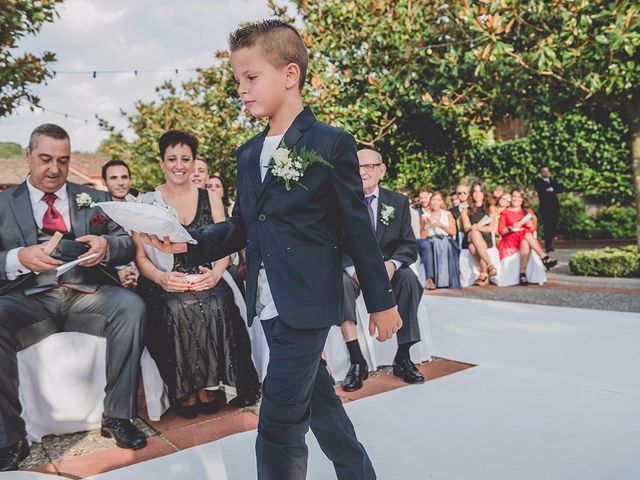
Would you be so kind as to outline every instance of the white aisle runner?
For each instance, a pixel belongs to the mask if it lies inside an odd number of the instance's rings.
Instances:
[[[350,403],[346,406],[362,442],[367,447],[381,480],[503,480],[638,480],[640,474],[640,315],[429,296],[423,299],[428,305],[435,355],[480,365],[418,386],[410,386]],[[254,455],[255,432],[246,432],[171,455],[93,477],[97,479],[198,479],[235,480],[255,478]],[[335,475],[310,434],[309,480],[332,480]]]

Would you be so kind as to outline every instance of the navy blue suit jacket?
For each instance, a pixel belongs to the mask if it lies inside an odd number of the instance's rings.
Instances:
[[[314,163],[300,179],[307,189],[294,185],[288,192],[282,182],[274,178],[270,170],[262,183],[260,172],[260,155],[268,128],[240,147],[237,154],[237,197],[232,216],[226,221],[190,232],[199,243],[188,247],[190,263],[197,264],[221,258],[247,246],[247,300],[248,318],[251,323],[255,315],[256,294],[259,269],[263,262],[279,317],[292,328],[323,328],[339,323],[342,306],[342,253],[349,253],[358,272],[366,304],[370,312],[382,311],[396,306],[379,247],[370,225],[358,165],[356,143],[350,134],[319,121],[307,106],[298,116],[285,134],[283,140],[286,147],[299,149],[304,146],[318,153],[334,167]]]

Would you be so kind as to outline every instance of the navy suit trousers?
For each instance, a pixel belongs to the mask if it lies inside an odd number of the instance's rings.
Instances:
[[[326,363],[321,357],[329,329],[295,329],[286,325],[279,317],[261,322],[270,348],[270,359],[266,377],[263,383],[263,392],[256,445],[256,452],[259,480],[302,480],[306,478],[308,450],[305,441],[305,435],[310,427],[325,455],[332,461],[339,480],[372,480],[376,478],[371,462],[364,448],[358,441],[352,424],[335,392],[333,380],[327,369]]]

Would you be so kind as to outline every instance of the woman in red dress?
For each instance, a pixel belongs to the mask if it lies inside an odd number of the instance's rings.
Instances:
[[[498,231],[501,237],[498,247],[500,260],[520,252],[520,285],[527,285],[526,268],[532,250],[539,255],[548,271],[557,264],[557,260],[545,253],[534,235],[537,229],[537,220],[533,211],[528,205],[523,193],[520,189],[514,189],[511,193],[511,205],[500,213]]]

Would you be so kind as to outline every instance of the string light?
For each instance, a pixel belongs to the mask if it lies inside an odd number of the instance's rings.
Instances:
[[[95,79],[100,75],[109,75],[132,74],[136,77],[143,74],[160,73],[175,73],[176,76],[183,72],[195,72],[199,70],[196,68],[170,68],[168,69],[144,69],[122,70],[53,70],[54,75],[88,75]]]

